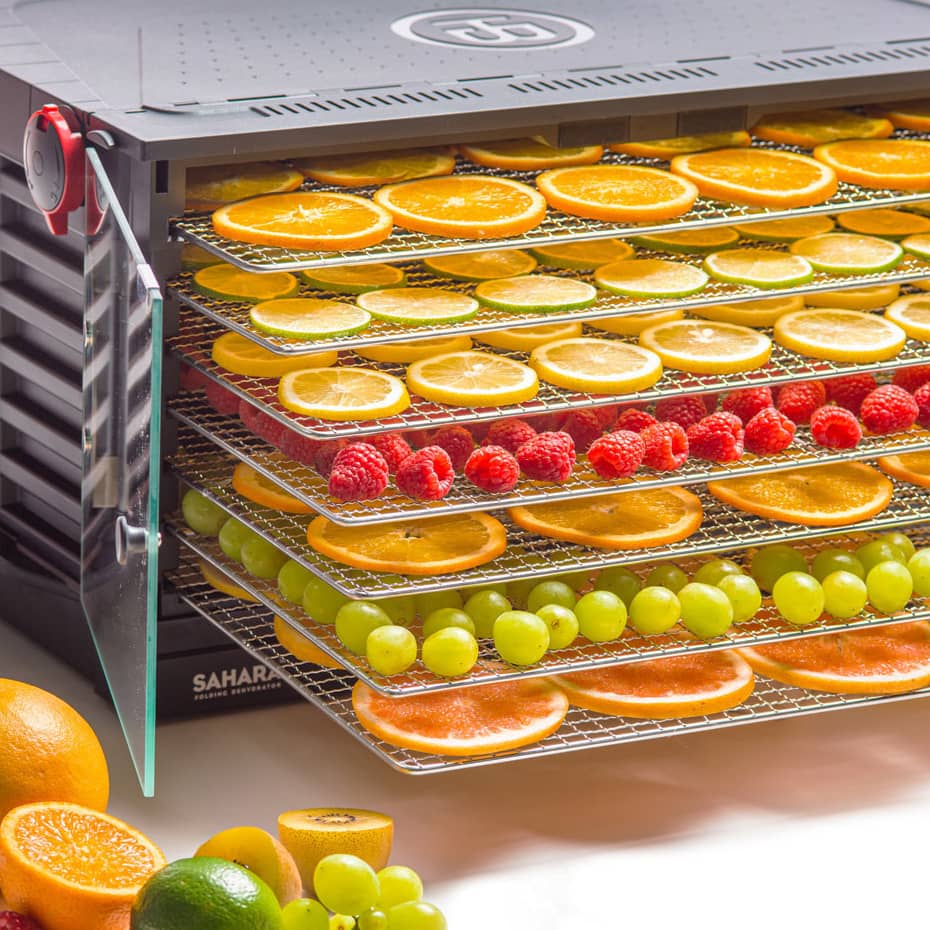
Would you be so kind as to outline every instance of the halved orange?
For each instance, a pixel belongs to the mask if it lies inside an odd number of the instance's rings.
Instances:
[[[697,198],[697,188],[690,182],[659,169],[630,165],[605,164],[554,169],[541,173],[536,180],[537,186],[551,207],[571,215],[614,222],[641,222],[674,218],[689,211]]]
[[[922,451],[918,452],[880,457],[877,462],[882,471],[907,483],[923,487],[930,487],[930,451]]]
[[[707,488],[714,497],[735,508],[767,519],[810,526],[846,526],[872,517],[884,510],[892,500],[893,484],[875,468],[859,462],[844,462],[787,470],[771,474],[757,475],[708,482]]]
[[[280,377],[287,372],[307,368],[320,368],[332,366],[338,360],[338,353],[334,350],[286,355],[279,355],[264,348],[241,334],[233,332],[223,334],[214,341],[211,352],[212,359],[216,364],[229,371],[249,377]]]
[[[362,726],[381,740],[395,746],[432,754],[456,756],[471,756],[506,751],[537,742],[556,731],[562,724],[569,708],[568,698],[558,687],[541,677],[400,697],[381,696],[359,681],[353,688],[353,707]]]
[[[315,551],[340,563],[367,570],[412,575],[437,575],[461,571],[491,561],[505,551],[507,540],[504,526],[488,514],[477,512],[386,523],[374,526],[338,525],[323,517],[316,518],[308,528],[308,542]]]
[[[342,665],[309,639],[296,630],[292,625],[276,615],[274,619],[274,634],[281,646],[302,662],[308,662],[324,667],[336,669],[343,669]]]
[[[841,181],[869,188],[904,190],[909,191],[930,191],[930,142],[910,139],[888,139],[884,140],[851,140],[829,143],[817,146],[814,151],[815,158],[833,170]]]
[[[530,138],[520,138],[479,144],[459,145],[459,151],[463,156],[478,165],[515,171],[529,171],[561,166],[594,164],[603,156],[603,147],[599,145],[575,147],[554,147],[541,140]]]
[[[392,214],[395,223],[405,229],[435,235],[472,239],[486,239],[520,235],[539,225],[545,217],[546,205],[544,198],[526,184],[508,179],[481,175],[459,175],[450,177],[434,178],[389,185],[375,192],[374,201]]]
[[[607,146],[611,151],[636,157],[669,159],[677,155],[728,147],[748,147],[751,143],[751,137],[745,130],[731,132],[723,132],[628,143],[614,143]]]
[[[381,152],[334,155],[299,160],[294,164],[307,176],[321,183],[347,187],[361,187],[392,183],[424,177],[452,174],[455,164],[455,158],[446,152],[427,149],[405,149]]]
[[[254,302],[290,297],[298,292],[298,280],[294,275],[284,272],[262,274],[246,271],[222,262],[217,264],[212,264],[197,271],[193,278],[194,290],[214,299]]]
[[[665,545],[687,538],[700,527],[703,515],[700,499],[685,489],[673,486],[651,490],[618,492],[584,500],[569,500],[509,509],[508,514],[516,524],[531,532],[592,547],[617,550],[640,549]]]
[[[891,694],[907,692],[930,685],[930,623],[917,621],[800,638],[740,649],[740,653],[758,674],[789,685],[817,691],[846,694]]]
[[[930,98],[912,100],[887,103],[872,108],[876,113],[889,119],[894,127],[922,132],[930,132]]]
[[[791,152],[752,148],[728,148],[713,151],[676,156],[671,163],[671,171],[692,181],[704,197],[733,203],[776,208],[785,208],[815,205],[828,200],[837,191],[837,178],[831,169],[809,157]]]
[[[844,139],[886,138],[893,133],[894,127],[889,120],[879,117],[867,117],[848,110],[838,109],[819,109],[809,111],[768,114],[752,127],[751,132],[757,138],[784,144],[812,148],[818,144]]]
[[[203,210],[212,210],[224,204],[259,195],[294,191],[303,183],[303,174],[282,164],[258,162],[239,165],[206,166],[189,168],[186,175],[186,209]]]
[[[850,231],[862,234],[899,239],[912,235],[930,232],[930,217],[898,209],[884,208],[874,208],[872,209],[851,211],[839,214],[837,220],[840,226]]]
[[[696,305],[689,308],[689,312],[695,316],[710,320],[731,323],[750,327],[765,328],[772,326],[781,316],[804,308],[805,297],[796,295],[768,298],[760,300],[744,301],[731,304],[709,305]]]
[[[564,690],[573,706],[604,714],[645,719],[668,719],[705,716],[724,711],[742,703],[753,692],[754,680],[752,667],[733,650],[720,650],[637,662],[556,676],[551,680]]]
[[[314,512],[312,508],[300,501],[288,492],[246,463],[238,462],[234,469],[232,479],[232,487],[240,495],[264,507],[277,511],[296,514],[309,514]]]
[[[223,593],[246,601],[257,602],[256,598],[236,584],[231,578],[207,561],[200,560],[199,565],[201,573],[204,579],[210,586]]]
[[[390,212],[372,201],[351,194],[320,192],[298,192],[258,197],[228,205],[214,212],[212,220],[216,234],[238,241],[289,248],[324,251],[361,249],[382,241],[391,234],[393,223]]]

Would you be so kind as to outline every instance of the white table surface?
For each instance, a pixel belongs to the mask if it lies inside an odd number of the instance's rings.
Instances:
[[[0,623],[0,676],[26,680],[56,693],[79,709],[97,730],[108,754],[113,782],[111,812],[145,831],[173,858],[188,856],[204,838],[228,826],[251,823],[274,831],[278,812],[298,807],[353,806],[385,811],[395,818],[394,862],[413,865],[425,879],[428,896],[445,910],[452,930],[592,930],[598,928],[733,927],[838,928],[924,926],[928,909],[926,837],[930,822],[930,702],[922,700],[845,711],[433,776],[415,777],[396,774],[312,707],[301,704],[161,725],[158,730],[157,797],[142,799],[114,715],[85,681]]]

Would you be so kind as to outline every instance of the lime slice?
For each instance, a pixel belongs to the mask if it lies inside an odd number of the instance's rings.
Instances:
[[[582,333],[582,323],[569,321],[558,323],[536,326],[512,328],[476,334],[475,338],[484,344],[508,350],[529,352],[539,346],[555,340],[579,337]]]
[[[191,243],[185,243],[182,248],[181,253],[182,270],[195,271],[210,265],[216,264],[218,256],[215,255],[202,248]]]
[[[479,303],[468,295],[445,289],[422,287],[403,287],[366,292],[358,297],[357,305],[379,320],[407,325],[424,325],[459,322],[471,319],[478,311]]]
[[[886,271],[895,267],[903,257],[903,249],[897,243],[871,236],[847,233],[831,233],[798,240],[789,247],[793,254],[805,258],[816,270],[836,274],[866,274]]]
[[[403,271],[395,266],[383,263],[328,267],[324,267],[300,272],[305,280],[315,288],[339,293],[358,294],[377,289],[400,286],[404,284],[406,277]]]
[[[542,313],[582,309],[594,303],[597,298],[597,288],[583,281],[547,275],[531,275],[483,282],[475,288],[474,294],[483,305],[502,311]]]
[[[807,237],[827,233],[834,229],[835,223],[831,217],[823,215],[810,216],[735,224],[732,228],[744,237],[767,241],[788,242]]]
[[[224,263],[219,263],[202,268],[194,274],[193,286],[200,294],[220,300],[234,300],[250,302],[256,302],[293,296],[298,290],[298,281],[294,275],[284,272],[261,274],[245,271]]]
[[[697,293],[705,287],[709,279],[707,274],[701,269],[685,263],[659,259],[631,259],[618,261],[598,268],[594,275],[596,283],[606,290],[627,296],[640,297],[679,297]]]
[[[925,261],[930,261],[930,235],[926,234],[919,234],[907,237],[901,244],[906,251]]]
[[[809,282],[813,276],[813,269],[808,261],[801,257],[783,252],[746,248],[728,250],[708,255],[704,262],[704,268],[714,278],[723,282],[748,285],[764,289],[771,289],[796,286]]]
[[[348,335],[361,331],[369,325],[371,318],[368,313],[356,306],[341,301],[310,298],[290,298],[263,302],[252,308],[250,315],[252,324],[263,332],[298,339],[319,339]]]
[[[705,228],[689,229],[661,234],[633,237],[632,241],[638,245],[648,248],[670,252],[691,253],[707,253],[736,244],[739,240],[739,234],[732,228],[725,226]]]
[[[537,266],[536,259],[526,252],[518,250],[490,250],[480,252],[455,254],[425,259],[423,263],[426,268],[438,275],[468,281],[482,281],[515,276],[532,272]]]
[[[605,264],[632,257],[634,253],[633,247],[621,239],[612,238],[590,241],[557,243],[532,249],[532,254],[544,265],[583,271],[592,270]]]

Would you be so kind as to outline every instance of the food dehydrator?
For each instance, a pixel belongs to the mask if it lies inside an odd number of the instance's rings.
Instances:
[[[177,514],[179,480],[199,489],[350,596],[396,594],[739,549],[775,540],[806,540],[829,531],[769,523],[705,500],[706,522],[695,536],[657,551],[611,553],[540,539],[509,526],[509,549],[496,561],[453,577],[380,577],[316,557],[304,544],[305,520],[264,511],[230,492],[231,464],[246,461],[337,522],[366,523],[615,491],[584,471],[556,491],[525,485],[501,500],[459,487],[442,502],[426,505],[393,494],[374,502],[334,506],[321,478],[280,464],[264,442],[178,384],[181,357],[274,417],[320,439],[597,406],[617,399],[544,387],[534,401],[503,409],[450,408],[420,401],[391,421],[325,423],[285,412],[263,380],[227,375],[211,362],[208,347],[217,335],[231,328],[282,354],[294,349],[249,327],[247,307],[201,297],[181,269],[181,243],[193,243],[242,268],[259,272],[371,261],[404,262],[417,281],[418,260],[430,255],[648,232],[550,212],[543,224],[523,236],[500,241],[453,240],[396,230],[384,243],[353,253],[304,253],[227,241],[213,234],[209,214],[185,213],[185,172],[189,167],[536,135],[565,146],[746,129],[763,113],[821,106],[852,106],[926,96],[930,43],[930,4],[917,0],[803,0],[627,3],[597,0],[527,9],[489,0],[479,7],[353,0],[330,6],[236,0],[123,0],[0,0],[0,576],[2,617],[94,677],[101,662],[145,792],[153,790],[156,677],[159,715],[227,709],[304,694],[397,769],[426,773],[883,700],[810,693],[765,682],[735,711],[681,721],[633,721],[573,711],[560,731],[523,751],[455,761],[391,748],[357,726],[348,697],[354,675],[300,663],[282,649],[272,633],[273,585],[242,577],[258,604],[229,597],[203,583],[197,557],[236,573],[216,545],[188,534]],[[768,614],[757,629],[707,644],[659,646],[640,636],[618,650],[578,646],[526,672],[481,666],[463,683],[415,673],[399,684],[353,665],[377,691],[411,693],[505,678],[791,635]],[[637,400],[930,362],[930,346],[911,340],[896,360],[865,365],[820,363],[777,348],[766,368],[736,376],[669,375]],[[686,216],[650,228],[677,229],[917,201],[921,195],[842,186],[827,203],[777,214],[701,200]],[[759,297],[749,286],[714,284],[695,297],[648,302],[605,297],[593,307],[549,319],[577,319]],[[930,434],[870,438],[846,456],[801,442],[771,468],[929,448]],[[930,266],[911,258],[893,270],[855,279],[821,274],[794,293],[930,277]],[[865,528],[916,526],[930,519],[924,492],[902,484],[892,505]],[[688,484],[760,466],[689,463],[682,472],[638,478],[633,487]],[[410,330],[387,326],[372,334],[329,339],[347,365],[361,344],[407,340]],[[416,335],[528,325],[539,320],[487,311],[474,320]],[[891,619],[866,612],[848,627],[928,615],[920,604]],[[348,654],[322,626],[314,636],[323,649],[346,660]]]

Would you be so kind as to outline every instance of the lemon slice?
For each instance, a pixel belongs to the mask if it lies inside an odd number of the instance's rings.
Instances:
[[[181,264],[183,270],[192,271],[196,271],[207,266],[217,263],[218,256],[202,248],[191,243],[186,243],[182,246],[181,253]]]
[[[658,325],[645,330],[640,336],[640,344],[656,353],[667,367],[688,372],[723,374],[754,370],[766,364],[770,356],[771,341],[767,336],[747,327],[729,323],[710,321],[681,320]]]
[[[805,295],[803,299],[808,306],[838,308],[858,310],[872,310],[884,308],[898,297],[900,290],[900,285],[891,283],[844,290],[834,290],[810,293]]]
[[[475,338],[484,344],[508,350],[530,352],[538,346],[559,339],[573,338],[582,335],[582,324],[578,322],[563,322],[538,326],[505,329],[476,334]]]
[[[930,295],[922,294],[911,294],[894,301],[884,314],[885,318],[900,326],[909,337],[925,342],[930,340]]]
[[[334,350],[294,355],[279,355],[265,349],[239,333],[230,332],[222,335],[213,343],[211,357],[216,364],[231,372],[251,377],[279,377],[288,372],[301,369],[329,367],[337,361],[338,353]]]
[[[743,237],[776,242],[788,242],[833,231],[836,222],[828,215],[813,215],[800,217],[734,224],[733,228]]]
[[[597,289],[586,282],[569,278],[546,275],[529,275],[483,282],[474,289],[474,295],[484,305],[501,311],[541,313],[582,309],[594,303],[597,298]]]
[[[365,264],[318,268],[301,272],[305,280],[316,288],[339,293],[357,294],[382,288],[394,287],[403,285],[406,279],[405,273],[395,266],[382,263]]]
[[[594,277],[597,284],[606,290],[627,296],[640,297],[683,297],[699,292],[705,287],[709,279],[704,271],[687,263],[660,259],[631,259],[614,262],[596,269]]]
[[[733,304],[707,305],[695,306],[688,309],[691,314],[705,319],[759,328],[768,328],[784,314],[805,308],[805,297],[794,295],[738,302]]]
[[[557,243],[531,249],[532,254],[544,265],[584,271],[592,270],[602,265],[615,261],[632,257],[635,249],[623,240],[611,238],[590,241]]]
[[[809,282],[813,276],[813,269],[810,263],[801,257],[762,249],[743,248],[726,250],[708,255],[704,261],[704,268],[712,277],[723,282],[748,285],[763,289],[770,289],[796,286]]]
[[[285,374],[279,381],[278,400],[286,408],[297,413],[326,420],[341,421],[359,421],[393,416],[405,410],[410,404],[410,398],[403,382],[398,378],[379,371],[355,367],[343,367],[318,370],[301,370]]]
[[[533,350],[529,362],[543,380],[568,390],[596,393],[621,394],[636,392],[654,385],[662,376],[662,364],[656,353],[619,341],[586,337],[580,337],[547,343]]]
[[[806,356],[835,361],[849,361],[861,363],[885,360],[895,357],[906,342],[906,333],[901,327],[879,316],[852,310],[833,308],[809,308],[782,316],[774,325],[774,338],[778,344]]]
[[[426,325],[466,321],[476,315],[479,308],[478,302],[466,294],[444,289],[423,287],[405,287],[372,291],[359,295],[357,305],[379,320],[407,325]]]
[[[818,271],[836,274],[865,274],[887,271],[895,267],[901,260],[904,254],[901,246],[896,243],[876,237],[849,233],[830,233],[798,240],[789,246],[791,253],[804,258]]]
[[[462,253],[429,258],[424,260],[423,265],[437,275],[468,281],[481,281],[516,276],[532,272],[537,266],[536,259],[527,252],[519,250],[489,250],[473,253]]]
[[[356,349],[356,354],[364,358],[384,363],[400,363],[407,364],[442,353],[466,351],[472,348],[472,340],[467,336],[459,335],[408,340],[403,342],[375,345]]]
[[[294,275],[284,272],[261,274],[245,271],[225,263],[210,265],[197,271],[194,276],[193,283],[195,290],[209,297],[221,300],[236,300],[250,302],[256,302],[293,296],[298,290],[298,280]]]
[[[647,313],[630,314],[613,317],[598,318],[587,322],[591,326],[609,332],[625,336],[631,336],[638,335],[651,326],[684,318],[684,310],[668,310]]]
[[[840,214],[837,219],[840,226],[852,232],[868,235],[899,239],[912,235],[930,232],[930,218],[901,210],[886,208],[859,210]]]
[[[692,253],[706,253],[731,246],[739,241],[739,234],[732,228],[725,226],[690,229],[659,234],[638,236],[631,239],[635,244],[649,248],[671,252]]]
[[[300,172],[281,164],[260,162],[240,165],[216,165],[188,168],[186,174],[186,209],[209,210],[228,203],[263,194],[294,191],[304,182]]]
[[[317,339],[348,335],[361,331],[369,325],[371,316],[359,307],[341,301],[310,298],[288,298],[260,303],[251,309],[250,318],[253,325],[262,332],[298,339]]]
[[[407,382],[409,389],[427,400],[455,406],[488,406],[516,404],[534,398],[538,390],[538,377],[530,367],[506,357],[481,351],[466,351],[442,354],[415,362],[407,368]]]
[[[909,236],[903,240],[902,245],[906,251],[925,261],[930,261],[930,235],[925,235],[920,234]]]

